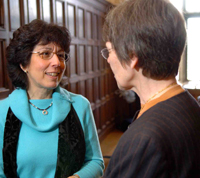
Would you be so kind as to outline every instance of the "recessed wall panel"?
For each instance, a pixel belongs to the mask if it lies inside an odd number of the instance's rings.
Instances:
[[[94,92],[93,87],[93,79],[87,79],[87,86],[86,84],[87,87],[86,92],[87,90],[86,96],[89,100],[90,102],[94,102],[94,97],[93,96]]]
[[[20,14],[19,1],[15,0],[10,0],[9,2],[10,10],[9,8],[10,16],[10,23],[11,31],[13,31],[19,28],[20,26]]]
[[[92,58],[93,64],[93,70],[96,71],[99,69],[98,65],[99,63],[98,56],[102,54],[98,54],[98,47],[94,46],[93,49],[93,60]]]
[[[0,27],[3,28],[4,28],[4,9],[3,6],[4,8],[3,0],[0,0]]]
[[[78,91],[81,95],[86,96],[86,86],[85,81],[80,81],[79,83],[79,87]]]
[[[37,11],[36,0],[29,0],[27,1],[28,3],[28,17],[30,23],[31,21],[37,18]]]
[[[92,46],[88,46],[87,49],[87,57],[86,61],[87,65],[87,72],[91,72],[92,70],[93,61],[92,60]]]
[[[0,40],[0,88],[3,87],[3,79],[4,81],[3,75],[4,77],[3,70],[4,72],[3,67],[3,51],[4,53],[3,48],[3,40]]]
[[[68,27],[70,32],[72,36],[75,36],[76,35],[75,30],[76,30],[75,25],[75,6],[68,4],[67,8],[68,12]]]
[[[63,7],[63,2],[57,1],[56,2],[56,20],[57,24],[63,26],[64,22],[64,18]]]
[[[87,12],[86,18],[87,20],[87,38],[90,39],[92,38],[92,13],[91,12]]]
[[[80,74],[85,73],[85,47],[82,45],[80,45],[79,48],[79,64],[80,68],[79,66],[80,70],[79,68]]]
[[[50,14],[51,16],[50,11],[50,0],[43,0],[43,7],[42,5],[43,9],[43,17],[44,21],[49,22],[51,21],[51,17]]]
[[[93,30],[93,39],[96,39],[97,41],[98,37],[98,17],[99,16],[95,15],[93,17],[93,22],[92,26]]]
[[[69,60],[70,64],[70,75],[72,76],[77,74],[77,72],[76,67],[77,69],[76,60],[76,49],[75,45],[71,45],[70,48],[70,62]]]
[[[84,38],[85,35],[83,34],[85,34],[84,29],[84,10],[80,8],[78,10],[78,28],[79,36],[80,38]]]

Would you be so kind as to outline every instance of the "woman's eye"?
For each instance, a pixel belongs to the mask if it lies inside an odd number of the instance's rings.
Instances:
[[[66,58],[65,57],[65,54],[64,53],[60,53],[60,55],[58,52],[57,56],[62,59]]]
[[[51,55],[50,54],[50,52],[42,52],[41,54],[45,56]]]
[[[40,55],[42,58],[49,58],[51,56],[51,52],[47,51],[45,52],[41,52]]]

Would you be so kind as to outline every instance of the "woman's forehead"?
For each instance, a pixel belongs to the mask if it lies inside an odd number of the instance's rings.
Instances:
[[[34,49],[43,49],[54,50],[55,49],[59,50],[62,48],[60,46],[54,43],[51,43],[45,44],[40,43],[36,45]]]

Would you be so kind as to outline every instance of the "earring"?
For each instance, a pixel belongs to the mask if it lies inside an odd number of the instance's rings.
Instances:
[[[23,71],[26,73],[28,73],[28,71],[26,70]]]

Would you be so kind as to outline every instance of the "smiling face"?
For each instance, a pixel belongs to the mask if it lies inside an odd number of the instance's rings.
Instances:
[[[58,57],[59,56],[64,52],[60,47],[52,43],[45,45],[39,45],[41,44],[36,45],[33,51],[39,53],[33,53],[31,56],[30,63],[28,66],[24,67],[21,66],[22,70],[27,71],[27,75],[29,83],[29,85],[28,90],[37,91],[41,89],[44,90],[44,89],[51,90],[57,87],[59,84],[61,80],[65,70],[66,66],[65,61]],[[57,54],[53,54],[52,58],[48,59],[45,59],[41,57],[43,56],[38,54],[41,54],[46,55],[50,53],[51,52],[53,52]]]

